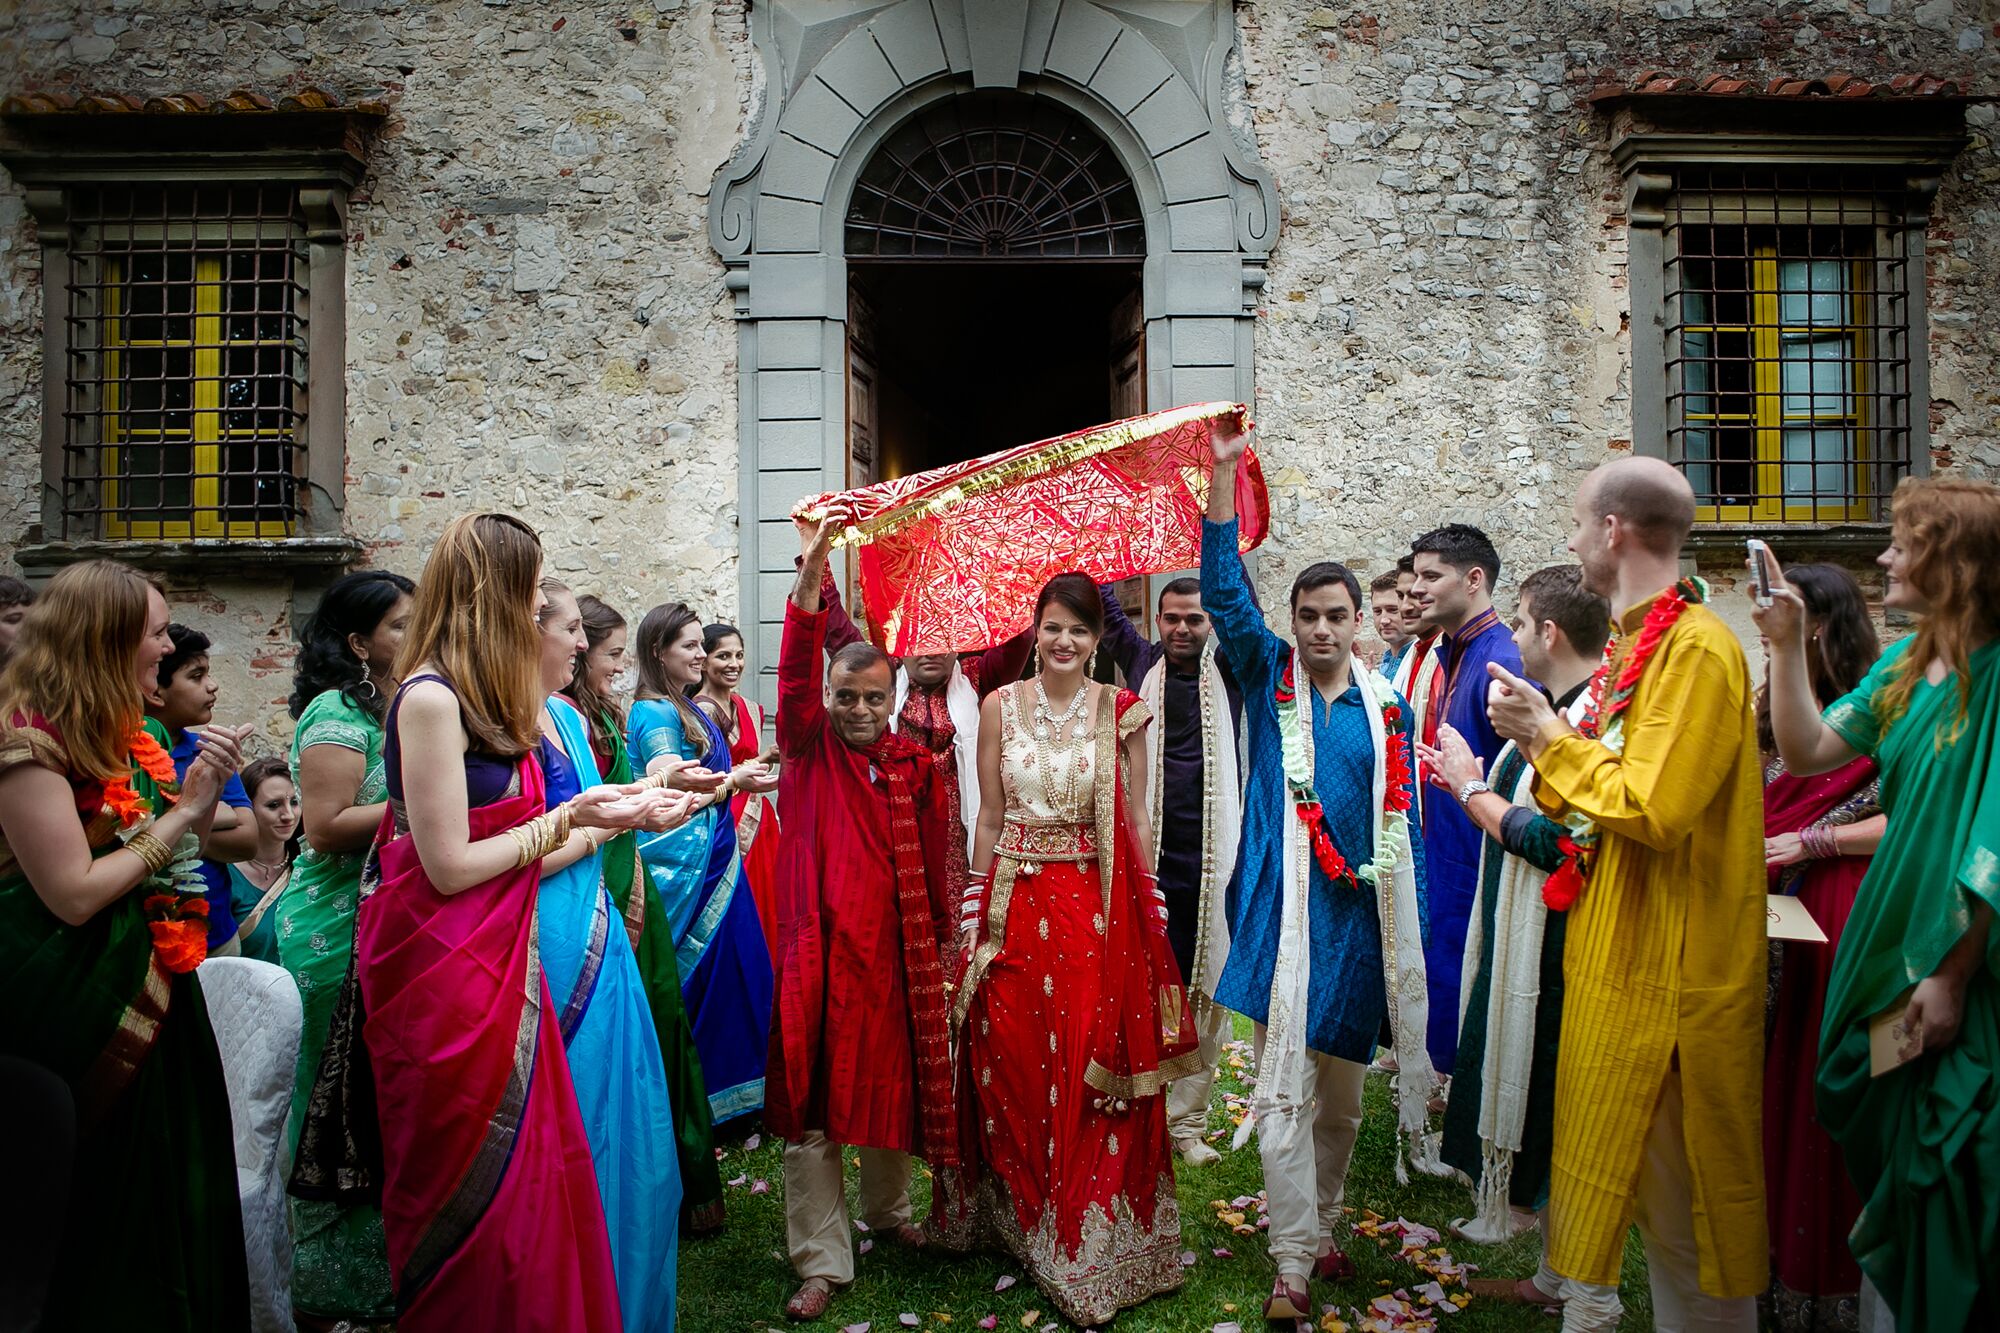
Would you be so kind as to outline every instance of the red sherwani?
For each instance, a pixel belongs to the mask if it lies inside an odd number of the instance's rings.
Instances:
[[[765,1118],[772,1131],[793,1141],[816,1129],[838,1144],[903,1151],[921,1151],[918,1123],[919,1081],[890,832],[889,794],[877,767],[893,764],[912,787],[926,874],[932,935],[941,957],[949,960],[962,885],[950,870],[958,813],[932,778],[932,757],[923,747],[887,732],[871,752],[856,750],[834,734],[823,703],[825,612],[807,614],[788,601],[780,662],[776,732],[783,756],[779,803],[784,813],[778,845],[776,990],[767,1075]]]

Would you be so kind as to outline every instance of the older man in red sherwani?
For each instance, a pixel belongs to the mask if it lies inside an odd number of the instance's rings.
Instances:
[[[784,812],[777,867],[778,957],[764,1118],[784,1139],[788,1248],[802,1284],[785,1309],[792,1319],[817,1318],[855,1271],[843,1182],[841,1148],[858,1148],[862,1221],[883,1239],[921,1247],[925,1236],[911,1221],[909,1186],[912,1152],[941,1167],[957,1163],[945,980],[962,880],[957,814],[924,746],[887,730],[895,687],[888,659],[870,644],[854,643],[836,651],[821,677],[827,618],[819,593],[834,521],[802,526],[806,551],[788,607],[779,667],[778,739],[783,758],[779,803]]]

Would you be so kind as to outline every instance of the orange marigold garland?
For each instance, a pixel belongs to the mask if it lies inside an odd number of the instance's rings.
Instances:
[[[199,840],[190,832],[175,846],[173,862],[143,882],[163,891],[147,894],[141,903],[155,951],[166,971],[177,974],[193,971],[206,958],[209,908],[198,867]],[[120,836],[127,839],[152,825],[153,803],[136,791],[129,772],[104,783],[103,808],[118,821]],[[159,788],[164,801],[171,805],[178,797],[178,782],[171,755],[153,736],[140,729],[127,742],[133,768],[146,774]]]

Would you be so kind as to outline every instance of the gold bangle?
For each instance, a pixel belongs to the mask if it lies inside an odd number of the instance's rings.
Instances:
[[[144,867],[144,877],[151,877],[161,871],[173,861],[173,849],[161,839],[149,831],[142,831],[133,835],[125,844],[126,849],[136,854]]]
[[[518,849],[515,868],[524,868],[532,864],[543,856],[543,846],[550,817],[544,813],[506,831],[516,843]]]

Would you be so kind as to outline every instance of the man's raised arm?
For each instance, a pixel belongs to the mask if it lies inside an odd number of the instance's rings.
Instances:
[[[839,520],[829,515],[817,523],[798,523],[804,549],[795,585],[788,599],[778,667],[779,693],[776,723],[777,738],[782,754],[789,759],[803,753],[825,721],[823,690],[823,649],[828,618],[823,608],[820,588],[833,535],[838,530]]]

